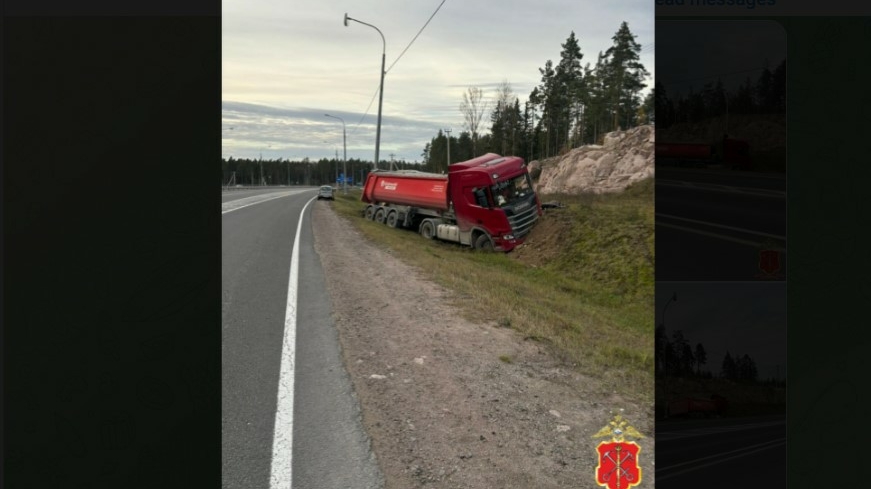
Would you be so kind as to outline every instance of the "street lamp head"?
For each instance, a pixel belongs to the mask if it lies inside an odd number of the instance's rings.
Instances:
[[[347,13],[345,13],[344,18],[344,26],[347,27],[348,25],[348,20],[349,18]]]

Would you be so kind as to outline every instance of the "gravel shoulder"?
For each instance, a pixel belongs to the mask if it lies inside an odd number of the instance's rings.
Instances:
[[[594,480],[597,461],[595,434],[622,408],[624,417],[646,437],[638,440],[643,478],[641,487],[654,487],[654,468],[653,409],[605,392],[597,380],[580,375],[543,344],[491,323],[466,322],[451,304],[451,292],[423,278],[417,270],[371,244],[325,202],[315,202],[312,217],[316,249],[324,268],[345,364],[361,406],[363,425],[369,436],[387,488],[598,488]]]

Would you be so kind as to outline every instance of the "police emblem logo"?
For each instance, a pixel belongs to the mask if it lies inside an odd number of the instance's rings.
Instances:
[[[757,275],[757,278],[766,279],[783,279],[783,274],[778,272],[782,269],[781,254],[784,248],[776,242],[770,239],[766,239],[761,245],[759,251],[759,258],[758,267],[762,274]]]
[[[642,477],[642,470],[639,463],[639,455],[641,448],[635,441],[627,441],[625,437],[643,438],[643,435],[630,425],[623,419],[621,414],[617,414],[612,421],[593,436],[593,438],[610,437],[610,440],[600,442],[596,449],[598,457],[598,464],[596,468],[595,478],[598,485],[612,489],[628,489],[641,483]]]

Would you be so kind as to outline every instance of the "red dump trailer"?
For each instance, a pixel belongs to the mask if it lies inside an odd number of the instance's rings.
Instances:
[[[724,397],[714,394],[710,399],[690,398],[691,397],[674,400],[668,404],[668,416],[690,416],[694,415],[709,416],[719,416],[723,414],[728,404]]]
[[[390,226],[417,230],[424,238],[450,241],[484,250],[509,251],[521,244],[541,214],[541,207],[523,158],[490,153],[474,159],[450,165],[446,175],[409,170],[391,171],[376,170],[369,174],[363,188],[362,200],[365,204],[364,217]]]
[[[699,143],[673,142],[655,142],[655,157],[658,165],[674,165],[684,167],[706,167],[711,165],[720,164],[733,169],[747,170],[751,169],[751,163],[749,145],[747,141],[726,137],[722,140],[721,153],[719,155],[715,144]]]
[[[663,143],[657,142],[655,145],[655,154],[656,158],[692,161],[702,161],[707,162],[711,160],[715,153],[714,147],[710,144],[690,143]]]

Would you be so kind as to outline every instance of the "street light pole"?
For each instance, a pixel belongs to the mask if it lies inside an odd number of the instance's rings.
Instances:
[[[347,196],[347,164],[346,141],[346,129],[345,122],[342,118],[328,114],[325,114],[326,117],[334,118],[340,120],[343,126],[343,170],[344,178],[342,183],[343,185],[343,193]]]
[[[445,129],[445,130],[447,137],[447,162],[446,160],[447,165],[446,168],[450,166],[451,162],[450,151],[450,135],[452,131],[451,129]]]
[[[386,41],[381,31],[373,25],[349,17],[347,12],[344,17],[344,25],[348,27],[348,21],[351,20],[373,28],[381,35],[383,44],[382,59],[379,94],[379,103],[377,120],[376,139],[375,154],[374,169],[378,169],[380,149],[380,140],[382,113],[383,97],[383,89],[385,72],[386,50]]]

